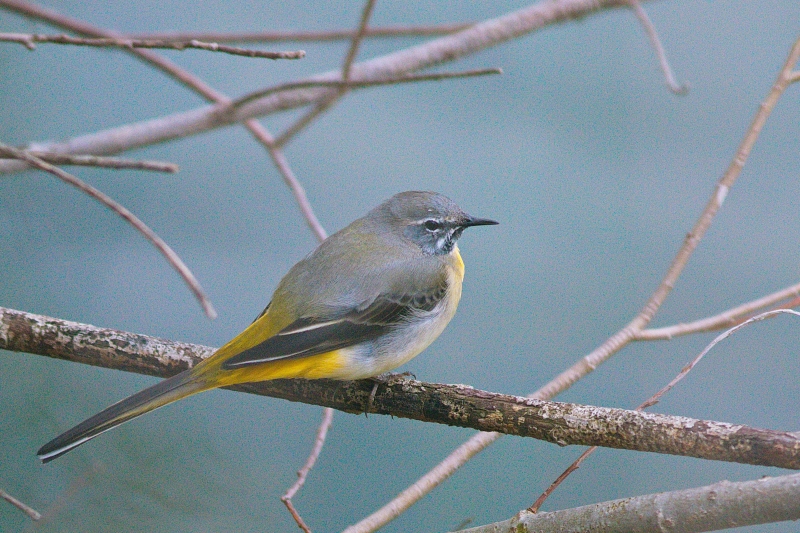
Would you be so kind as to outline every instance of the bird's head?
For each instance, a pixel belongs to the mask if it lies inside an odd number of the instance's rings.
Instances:
[[[395,232],[419,246],[426,255],[442,255],[451,253],[458,239],[466,227],[498,224],[497,221],[470,216],[451,200],[445,196],[437,193],[424,191],[409,191],[397,194],[374,209],[369,215],[389,225],[389,230]]]

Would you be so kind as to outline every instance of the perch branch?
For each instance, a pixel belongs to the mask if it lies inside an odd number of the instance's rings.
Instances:
[[[279,380],[233,386],[229,389],[328,407],[355,414],[363,413],[368,404],[375,413],[449,425],[535,438],[562,445],[580,444],[662,453],[725,461],[800,469],[800,435],[725,423],[628,410],[544,401],[478,390],[467,386],[428,383],[412,380],[389,378],[383,382],[369,405],[374,381],[339,382],[328,380]],[[32,353],[109,368],[113,368],[166,377],[188,368],[213,352],[212,348],[176,342],[110,329],[106,329],[0,307],[0,349]]]

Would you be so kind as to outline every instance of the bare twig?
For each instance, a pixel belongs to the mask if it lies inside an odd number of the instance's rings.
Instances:
[[[746,303],[713,316],[691,322],[658,328],[648,328],[637,333],[635,340],[668,340],[678,336],[702,332],[714,331],[734,325],[748,315],[793,297],[794,299],[781,305],[782,308],[790,308],[800,305],[795,299],[800,293],[800,283],[799,283]]]
[[[271,134],[255,118],[244,121],[244,125],[251,133],[268,151],[275,164],[294,196],[306,221],[320,241],[324,240],[327,234],[315,215],[302,186],[292,171],[282,151],[275,144]],[[231,101],[225,95],[213,89],[198,78],[169,61],[145,50],[131,50],[132,53],[173,77],[211,101],[226,105]],[[92,35],[113,36],[113,33],[92,26],[85,23],[36,6],[32,6],[18,0],[2,0],[26,14],[39,17],[66,28]],[[325,435],[332,420],[333,410],[325,407],[318,434]],[[312,467],[321,450],[322,441],[316,445],[307,463],[308,469]],[[289,500],[287,506],[302,528],[307,528]]]
[[[8,156],[20,159],[34,167],[54,175],[63,181],[75,187],[100,202],[123,218],[137,230],[158,249],[171,265],[185,281],[201,304],[207,316],[212,319],[216,317],[216,312],[208,297],[191,271],[174,251],[162,239],[137,217],[123,206],[102,192],[63,170],[48,163],[26,151],[17,149],[0,143],[0,152]]]
[[[50,522],[57,518],[60,513],[73,502],[80,491],[90,484],[96,475],[102,473],[105,469],[103,463],[97,462],[93,462],[85,467],[81,473],[73,477],[67,487],[61,491],[55,500],[48,507],[43,510],[41,523],[45,524]]]
[[[679,383],[700,361],[715,345],[747,325],[784,313],[800,316],[798,312],[788,309],[779,309],[760,314],[751,318],[719,335],[699,354],[689,363],[665,386],[637,407],[635,411],[642,411],[658,403],[662,397]],[[529,512],[536,513],[544,502],[561,483],[573,472],[596,450],[598,446],[593,446],[582,453],[580,457],[567,468],[539,497],[532,506],[527,509]]]
[[[630,0],[630,5],[639,21],[647,34],[659,60],[660,67],[664,75],[666,84],[671,92],[677,95],[684,95],[689,92],[689,88],[688,84],[679,84],[674,75],[667,59],[665,51],[658,36],[656,29],[650,20],[646,12],[642,7],[639,0]]]
[[[549,497],[561,484],[566,478],[579,468],[582,463],[597,449],[597,446],[592,446],[587,449],[566,469],[561,473],[527,510],[529,513],[538,513],[539,510],[544,503]]]
[[[305,533],[312,533],[310,529],[299,514],[293,504],[291,499],[285,499],[282,497],[281,499],[284,504],[285,505],[298,526]]]
[[[268,131],[256,119],[247,119],[244,124],[254,137],[268,149],[279,170],[294,196],[307,222],[318,237],[324,234],[324,230],[315,215],[302,186],[292,172],[282,154],[278,158],[273,151],[274,143]],[[0,6],[16,11],[26,16],[37,18],[58,26],[81,34],[93,36],[121,38],[119,34],[93,26],[80,20],[65,16],[52,10],[31,4],[21,0],[0,0]],[[168,60],[148,50],[136,49],[128,49],[127,51],[157,68],[209,100],[225,106],[229,105],[230,100],[227,96],[211,87],[202,80]],[[85,150],[89,152],[97,153],[92,150]]]
[[[300,59],[305,57],[305,50],[276,52],[247,49],[198,40],[178,41],[152,40],[141,40],[122,37],[118,38],[83,38],[70,36],[65,34],[56,35],[9,33],[0,33],[0,42],[10,42],[22,44],[30,50],[34,50],[37,44],[43,43],[97,47],[143,48],[148,49],[170,49],[182,51],[186,49],[197,49],[253,58],[278,59]]]
[[[544,0],[536,4],[492,19],[477,23],[459,32],[389,54],[352,65],[351,81],[366,81],[390,77],[419,70],[455,60],[551,25],[582,18],[592,13],[627,6],[627,0]],[[324,87],[318,87],[277,93],[241,108],[234,114],[219,113],[218,106],[208,106],[78,137],[59,143],[42,143],[38,149],[71,153],[109,154],[196,134],[274,112],[291,109],[322,101],[338,90]],[[337,81],[342,77],[338,69],[309,78],[318,81]],[[24,166],[0,162],[0,173],[20,170]],[[0,0],[0,6],[21,5],[20,0]],[[37,13],[52,15],[48,10],[37,8]],[[165,69],[163,60],[159,68]],[[142,54],[148,50],[137,50]]]
[[[339,30],[305,31],[271,31],[228,33],[216,32],[158,32],[142,34],[125,34],[129,38],[146,40],[153,39],[169,41],[187,41],[195,39],[203,41],[220,42],[274,42],[291,41],[318,42],[353,39],[357,30],[345,29]],[[406,26],[400,25],[367,28],[364,33],[364,38],[388,38],[416,36],[437,36],[451,34],[469,27],[473,23],[455,23],[448,24],[417,26],[410,25]]]
[[[0,7],[17,12],[27,17],[41,20],[56,26],[85,36],[120,39],[125,38],[122,34],[97,27],[79,19],[67,16],[50,9],[22,0],[0,0]],[[208,85],[202,80],[168,60],[149,50],[127,48],[126,51],[154,66],[163,72],[199,93],[205,98],[212,101],[223,99],[227,101],[226,97]],[[101,153],[101,151],[88,149],[71,151],[54,150],[63,153]],[[124,148],[120,148],[110,151],[103,151],[102,153],[116,153],[124,150]],[[45,144],[39,144],[36,149],[47,149]]]
[[[367,0],[363,9],[358,27],[352,39],[341,70],[341,79],[344,84],[338,87],[337,91],[318,102],[312,109],[302,116],[276,139],[276,145],[281,148],[298,133],[304,129],[314,120],[325,112],[337,102],[348,90],[347,84],[350,80],[352,65],[364,36],[376,0]]]
[[[323,448],[328,432],[333,420],[334,411],[332,408],[326,407],[323,412],[323,419],[318,428],[313,448],[302,468],[297,473],[298,477],[297,481],[293,484],[281,498],[281,500],[286,506],[300,528],[307,533],[311,533],[309,528],[304,522],[294,507],[291,500],[294,496],[304,484],[309,473],[315,464]]]
[[[281,499],[287,507],[299,527],[307,533],[311,533],[309,529],[295,508],[291,500],[296,493],[303,485],[308,474],[313,467],[324,445],[328,430],[333,420],[333,410],[326,407],[322,421],[318,429],[315,444],[305,464],[298,472],[298,479]],[[351,67],[356,55],[375,4],[376,0],[366,0],[357,31],[352,40],[342,68],[342,80],[346,83],[349,79]],[[329,107],[347,91],[346,86],[342,86],[334,97],[329,98],[319,104],[309,113],[296,122],[294,126],[288,129],[294,134]],[[287,162],[280,147],[291,137],[284,134],[268,148],[276,164]],[[287,173],[283,176],[293,175],[286,164]],[[319,240],[324,240],[325,235],[323,230]]]
[[[37,521],[41,519],[42,515],[34,509],[18,499],[14,497],[5,491],[0,488],[0,498],[8,502],[29,516],[32,520]]]
[[[780,97],[790,84],[800,79],[793,71],[800,55],[800,39],[795,44],[768,95],[757,111],[747,132],[728,168],[718,182],[712,195],[692,230],[687,236],[663,279],[640,313],[628,324],[597,348],[528,397],[549,399],[554,397],[588,374],[629,343],[648,325],[670,292],[699,242],[702,238],[739,174],[766,120]],[[388,503],[370,515],[346,529],[344,533],[362,533],[375,531],[398,516],[431,491],[477,454],[501,437],[499,432],[483,432],[475,435],[448,455],[445,459]]]
[[[777,316],[779,314],[791,314],[800,317],[800,313],[791,309],[775,309],[755,316],[729,329],[718,336],[710,343],[706,347],[697,357],[684,367],[678,375],[669,383],[650,398],[640,405],[636,410],[642,410],[657,404],[663,396],[685,377],[714,346],[731,335],[744,327],[753,323]]]
[[[319,241],[325,240],[327,233],[315,214],[304,188],[293,172],[283,152],[277,145],[272,135],[255,119],[250,119],[244,123],[248,129],[255,138],[266,148],[276,167],[292,193],[306,222]]]
[[[545,398],[552,398],[589,373],[630,342],[646,327],[671,291],[695,249],[710,226],[716,214],[739,175],[768,117],[781,95],[791,83],[791,72],[800,57],[800,38],[794,45],[787,59],[769,93],[758,109],[747,132],[729,166],[718,182],[703,211],[692,229],[687,235],[660,285],[647,302],[642,310],[632,321],[597,348],[536,392],[534,397]]]
[[[800,473],[783,476],[742,482],[723,481],[708,486],[615,500],[566,510],[535,514],[523,511],[512,519],[466,530],[462,533],[494,533],[503,532],[526,533],[581,533],[589,531],[596,533],[640,533],[646,531],[680,531],[684,533],[696,533],[766,523],[800,519]]]
[[[368,23],[375,6],[376,0],[366,0],[355,34],[352,39],[342,67],[342,81],[349,81],[352,65],[357,55],[362,41],[366,33]]]
[[[177,164],[159,161],[139,160],[135,160],[119,158],[88,155],[72,155],[28,150],[30,154],[51,164],[85,166],[91,166],[104,168],[121,169],[129,169],[160,172],[173,173],[178,172],[179,168]]]
[[[343,89],[351,89],[427,81],[439,81],[449,79],[484,76],[503,73],[501,68],[488,68],[484,69],[474,69],[456,72],[442,72],[422,74],[406,74],[381,80],[347,81],[336,80],[328,81],[311,81],[289,82],[247,94],[231,102],[231,107],[239,107],[258,99],[283,91],[314,87],[329,87]]]

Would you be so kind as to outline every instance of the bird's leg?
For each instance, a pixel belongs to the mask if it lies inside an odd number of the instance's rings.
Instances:
[[[374,383],[366,405],[364,413],[366,418],[368,418],[368,413],[371,409],[373,404],[376,393],[381,382],[377,379],[373,378]]]
[[[377,391],[380,384],[389,383],[393,382],[395,380],[416,379],[416,376],[412,373],[407,371],[402,373],[392,373],[388,372],[367,379],[373,381],[373,387],[370,394],[364,411],[365,417],[368,417],[368,413],[372,408]]]

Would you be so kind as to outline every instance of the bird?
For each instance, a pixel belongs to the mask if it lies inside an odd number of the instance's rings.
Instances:
[[[425,191],[409,191],[396,194],[323,241],[316,249],[293,266],[278,284],[269,304],[251,325],[199,364],[116,403],[55,438],[37,450],[40,461],[47,463],[122,423],[199,392],[237,384],[289,378],[355,380],[378,376],[397,368],[423,351],[440,335],[455,314],[461,295],[464,265],[456,242],[467,227],[498,224],[493,220],[470,216],[443,194]]]

